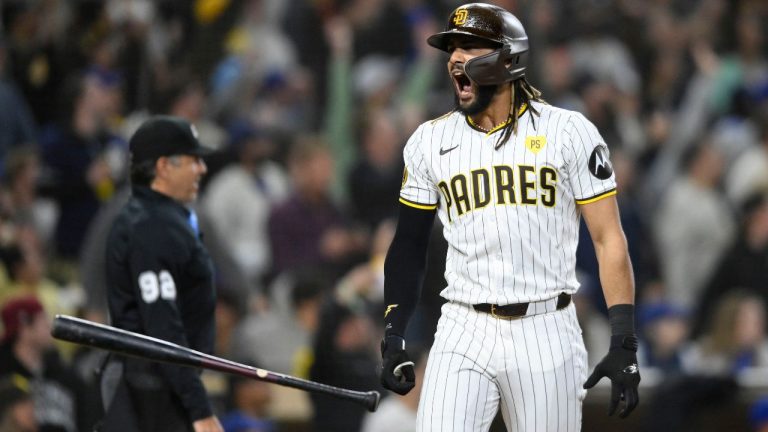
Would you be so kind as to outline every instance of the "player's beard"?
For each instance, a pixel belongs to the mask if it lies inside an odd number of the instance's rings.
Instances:
[[[454,94],[455,104],[458,111],[469,116],[481,113],[489,107],[498,88],[498,85],[486,85],[484,86],[476,85],[477,91],[475,98],[466,106],[462,106],[458,96],[455,92]]]

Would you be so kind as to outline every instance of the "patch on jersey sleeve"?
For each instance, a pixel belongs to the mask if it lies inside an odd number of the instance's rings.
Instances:
[[[545,136],[527,136],[525,141],[525,145],[532,153],[536,154],[543,149],[546,145],[547,141]]]
[[[403,189],[408,179],[408,172],[407,167],[404,167],[402,180],[401,185],[401,189]]]
[[[613,169],[608,156],[607,148],[603,145],[597,145],[591,153],[588,163],[588,168],[591,175],[601,180],[605,180],[611,177],[613,173]]]

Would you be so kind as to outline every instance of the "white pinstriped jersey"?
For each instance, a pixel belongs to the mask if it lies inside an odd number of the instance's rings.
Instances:
[[[616,183],[608,158],[608,148],[594,125],[579,113],[533,102],[541,116],[533,116],[529,109],[521,114],[516,135],[497,150],[495,146],[502,131],[500,127],[487,133],[474,126],[469,118],[457,111],[423,124],[412,135],[404,150],[405,169],[400,196],[401,203],[423,209],[437,209],[448,245],[445,275],[448,285],[440,294],[448,300],[470,304],[486,303],[505,304],[535,301],[552,298],[563,292],[574,293],[579,287],[575,272],[575,255],[578,239],[580,213],[576,205],[591,202],[615,194]]]

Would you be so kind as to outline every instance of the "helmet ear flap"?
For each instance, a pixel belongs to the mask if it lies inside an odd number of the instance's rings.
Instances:
[[[497,85],[517,79],[524,75],[527,62],[527,51],[512,53],[509,45],[505,46],[488,54],[476,57],[470,60],[465,64],[464,69],[467,76],[479,85]]]
[[[517,52],[512,55],[512,61],[507,67],[509,74],[509,80],[515,80],[525,75],[525,71],[527,67],[528,63],[528,50],[520,52]]]

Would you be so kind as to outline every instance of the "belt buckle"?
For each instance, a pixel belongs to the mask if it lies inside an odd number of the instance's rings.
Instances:
[[[491,310],[490,312],[492,317],[499,319],[500,319],[509,321],[517,319],[522,317],[520,316],[508,316],[500,315],[496,314],[496,306],[495,304],[491,304]]]

